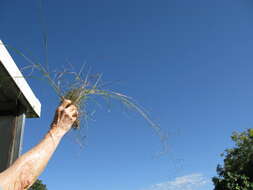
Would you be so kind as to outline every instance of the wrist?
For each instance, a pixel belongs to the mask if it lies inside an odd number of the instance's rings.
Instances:
[[[57,124],[53,124],[52,123],[51,128],[49,131],[50,135],[52,135],[54,137],[58,138],[62,138],[67,132],[67,131],[63,129],[59,126]]]

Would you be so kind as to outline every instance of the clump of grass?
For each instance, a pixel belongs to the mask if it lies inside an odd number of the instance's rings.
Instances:
[[[80,128],[82,119],[87,117],[88,110],[86,110],[88,101],[94,100],[94,96],[99,96],[105,98],[106,100],[110,99],[114,99],[119,101],[126,107],[131,110],[135,111],[141,115],[148,123],[154,130],[159,137],[166,150],[167,145],[166,140],[167,138],[165,134],[157,124],[150,118],[149,114],[130,97],[124,94],[110,90],[104,88],[104,86],[101,82],[102,74],[90,75],[89,72],[84,73],[85,64],[78,72],[75,72],[73,66],[70,70],[65,67],[62,71],[49,72],[48,64],[43,65],[33,60],[28,57],[22,52],[13,47],[7,46],[23,57],[29,64],[24,69],[30,69],[29,76],[34,76],[34,71],[39,71],[38,75],[42,76],[35,76],[41,78],[46,79],[48,83],[54,90],[61,102],[65,99],[71,100],[72,104],[73,104],[77,107],[79,114],[78,118],[72,127],[76,129]]]

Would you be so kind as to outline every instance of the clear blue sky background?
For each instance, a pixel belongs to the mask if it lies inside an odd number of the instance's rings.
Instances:
[[[106,112],[106,108],[97,110],[96,120],[89,123],[87,145],[82,150],[75,142],[75,133],[68,135],[63,141],[41,178],[50,190],[55,189],[67,190],[71,189],[106,190],[144,190],[155,184],[172,181],[181,176],[197,174],[209,179],[216,174],[215,169],[217,164],[223,162],[219,155],[224,149],[232,146],[230,136],[233,131],[241,131],[253,126],[253,24],[253,2],[249,0],[155,0],[104,0],[44,1],[43,11],[49,43],[48,51],[51,68],[61,68],[67,58],[77,69],[86,61],[95,72],[103,73],[105,81],[122,81],[115,83],[112,87],[133,97],[150,112],[154,119],[165,130],[169,132],[169,151],[166,155],[159,157],[154,156],[162,149],[159,140],[143,119],[133,114],[127,117],[116,103],[111,113]],[[31,51],[34,57],[44,60],[41,32],[43,28],[39,20],[38,1],[1,0],[0,5],[0,38],[5,42],[19,49]],[[43,136],[49,127],[55,107],[58,103],[57,98],[45,82],[37,80],[29,80],[29,83],[42,104],[42,115],[40,119],[27,119],[24,144],[24,152],[35,145]],[[12,51],[12,55],[20,68],[27,63]],[[210,182],[200,189],[211,190],[212,186]]]

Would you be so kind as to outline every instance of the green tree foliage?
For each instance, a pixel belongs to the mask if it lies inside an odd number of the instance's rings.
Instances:
[[[37,180],[31,187],[29,190],[47,190],[47,188],[45,184],[43,184],[41,180]]]
[[[223,166],[218,165],[216,170],[218,174],[218,177],[213,177],[212,181],[213,181],[215,188],[214,190],[253,190],[253,129],[248,129],[247,131],[240,133],[234,132],[231,137],[235,144],[235,148],[226,149],[222,156],[225,157]]]

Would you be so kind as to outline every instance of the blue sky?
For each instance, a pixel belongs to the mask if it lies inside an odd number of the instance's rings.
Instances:
[[[224,0],[144,0],[108,0],[44,1],[44,13],[39,13],[39,1],[2,0],[0,4],[0,20],[1,26],[0,37],[4,42],[24,51],[28,51],[39,60],[44,60],[42,38],[42,31],[46,30],[48,37],[49,64],[52,69],[63,67],[67,59],[78,69],[86,61],[94,72],[103,73],[104,81],[121,81],[112,85],[112,88],[127,94],[134,98],[147,109],[154,119],[169,135],[169,150],[167,154],[159,157],[155,156],[162,148],[158,138],[143,119],[134,114],[126,115],[116,103],[109,114],[105,108],[96,110],[95,121],[89,122],[88,136],[85,148],[81,149],[75,141],[76,132],[69,134],[63,141],[41,178],[49,189],[130,190],[199,190],[212,190],[210,179],[216,174],[215,169],[217,164],[222,162],[220,154],[224,149],[233,146],[230,136],[233,131],[241,131],[252,126],[253,98],[253,48],[252,1]],[[24,152],[35,145],[48,130],[54,110],[58,103],[56,96],[44,81],[28,79],[30,85],[42,104],[42,115],[40,119],[27,119],[24,143]],[[12,51],[13,57],[20,68],[27,63]],[[45,27],[43,27],[39,18],[43,14]]]

